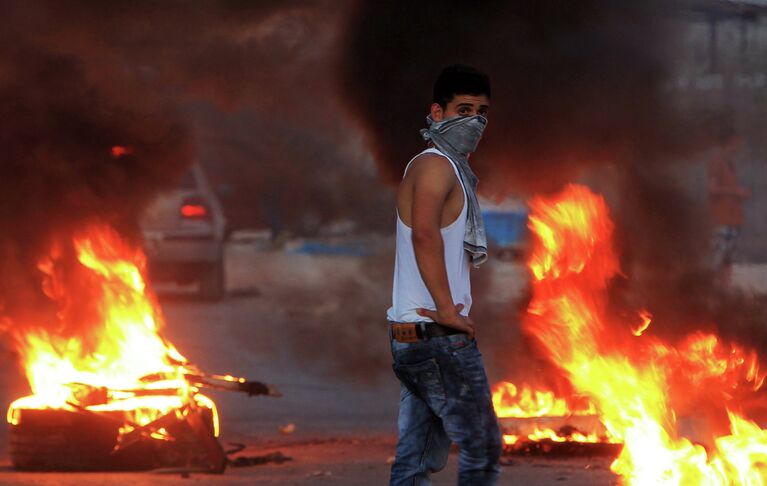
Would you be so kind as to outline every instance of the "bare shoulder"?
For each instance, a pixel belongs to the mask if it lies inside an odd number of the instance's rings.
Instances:
[[[425,153],[416,157],[411,164],[406,177],[409,178],[435,180],[451,180],[454,176],[454,171],[449,160],[444,156],[432,153]]]

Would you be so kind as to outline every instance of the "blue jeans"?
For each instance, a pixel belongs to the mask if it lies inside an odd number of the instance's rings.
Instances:
[[[500,471],[499,461],[502,450],[501,433],[493,408],[490,390],[481,355],[474,340],[463,333],[410,343],[401,343],[391,339],[394,371],[401,383],[398,426],[399,434],[395,460],[392,466],[390,486],[431,486],[430,473],[444,469],[452,441],[459,447],[459,486],[480,486],[495,485]]]
[[[728,266],[732,264],[737,250],[737,245],[740,233],[740,228],[735,226],[719,226],[715,228],[712,244],[713,248],[714,266],[717,267]]]

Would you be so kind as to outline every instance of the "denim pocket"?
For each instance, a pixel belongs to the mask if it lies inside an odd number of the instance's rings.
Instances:
[[[455,342],[451,342],[449,346],[450,351],[453,356],[460,354],[464,354],[469,353],[473,351],[477,351],[478,349],[476,344],[476,340],[467,337],[463,337],[463,339]]]
[[[427,403],[434,413],[439,415],[446,404],[446,395],[444,386],[442,381],[440,367],[436,360],[432,358],[424,361],[408,364],[394,363],[393,368],[396,375],[409,389]]]

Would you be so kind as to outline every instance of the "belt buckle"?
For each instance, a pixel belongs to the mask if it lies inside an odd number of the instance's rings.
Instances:
[[[419,339],[416,328],[417,324],[413,323],[412,324],[408,323],[408,324],[399,323],[397,324],[391,324],[392,335],[396,341],[403,343],[416,343]]]

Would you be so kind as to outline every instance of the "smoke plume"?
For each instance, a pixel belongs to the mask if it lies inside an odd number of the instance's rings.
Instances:
[[[123,93],[123,99],[110,96],[109,90],[90,79],[86,66],[76,57],[43,49],[36,45],[5,42],[0,58],[2,113],[0,124],[0,141],[4,154],[1,168],[0,253],[4,277],[0,286],[0,301],[9,315],[40,308],[41,293],[36,265],[55,239],[82,228],[83,224],[96,220],[111,223],[127,232],[134,231],[138,213],[158,190],[169,185],[190,158],[190,142],[183,124],[164,100],[142,95],[141,85],[131,86],[125,79],[120,84],[133,92],[134,99]],[[126,147],[127,154],[113,154],[112,147]]]
[[[42,0],[6,2],[0,32],[0,140],[4,152],[0,171],[0,264],[5,272],[0,287],[0,318],[6,327],[29,325],[56,327],[56,308],[43,293],[38,263],[55,242],[71,242],[70,236],[91,222],[108,223],[138,244],[138,219],[143,209],[163,189],[171,188],[199,152],[198,145],[225,142],[223,128],[216,129],[214,117],[244,109],[273,131],[249,133],[249,146],[264,146],[267,136],[279,141],[258,154],[267,159],[282,147],[279,161],[292,161],[293,188],[313,180],[312,168],[321,154],[326,160],[345,151],[328,149],[343,136],[344,124],[325,123],[334,117],[332,92],[333,68],[328,51],[339,16],[329,2],[282,1],[264,2],[95,2],[83,1],[60,2]],[[248,174],[241,192],[259,194],[246,182],[259,183],[259,172],[267,171],[257,164]],[[289,222],[294,201],[282,201],[279,213]],[[254,162],[241,155],[232,165]],[[343,207],[343,202],[333,201],[329,209]],[[316,188],[313,194],[323,197],[326,193]]]
[[[685,110],[665,84],[671,77],[690,12],[688,2],[636,2],[535,0],[516,2],[468,2],[455,0],[411,3],[363,2],[358,7],[350,27],[342,69],[351,114],[362,125],[383,177],[392,182],[399,180],[406,162],[425,147],[418,134],[430,106],[432,82],[444,66],[455,63],[469,64],[489,74],[493,89],[488,128],[473,161],[480,179],[480,192],[497,198],[511,194],[523,196],[556,190],[568,181],[586,181],[605,193],[613,209],[624,269],[630,278],[614,283],[615,302],[624,314],[645,306],[657,314],[657,332],[679,335],[684,330],[713,322],[731,299],[715,284],[714,274],[707,262],[710,229],[705,208],[691,199],[684,183],[668,168],[687,161],[717,142],[714,135],[724,119],[721,113],[707,112],[707,99],[688,100]],[[754,325],[738,327],[741,338],[755,331]]]
[[[672,61],[675,38],[666,24],[673,11],[668,2],[613,2],[590,0],[573,2],[550,0],[506,3],[486,2],[479,4],[459,1],[420,2],[416,5],[389,3],[362,3],[353,22],[344,69],[346,87],[352,100],[352,109],[366,128],[384,173],[396,181],[405,162],[424,145],[418,135],[431,101],[431,85],[443,66],[458,62],[473,65],[489,73],[494,88],[489,129],[476,157],[479,171],[493,176],[483,178],[483,185],[498,190],[511,184],[518,189],[552,188],[576,176],[584,165],[624,161],[628,155],[641,153],[650,162],[688,147],[696,142],[679,136],[681,130],[690,128],[658,89]]]

